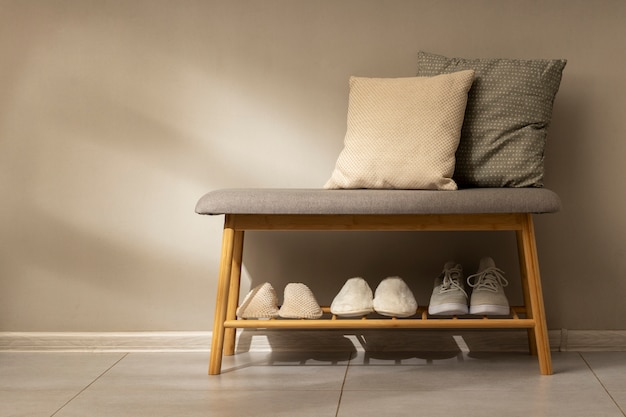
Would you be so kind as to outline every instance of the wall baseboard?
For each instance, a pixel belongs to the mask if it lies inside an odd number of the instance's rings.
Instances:
[[[56,352],[153,352],[182,351],[209,351],[211,340],[211,332],[0,332],[0,352],[33,352],[37,351]]]
[[[454,331],[431,331],[383,330],[355,332],[335,331],[286,331],[261,329],[257,330],[239,330],[238,335],[238,351],[310,351],[375,350],[383,348],[387,351],[425,351],[454,350],[459,348],[457,341],[459,336],[463,338],[463,345],[473,351],[523,351],[528,349],[526,331],[494,331],[490,330]],[[211,332],[191,332],[0,332],[0,352],[208,352],[211,344]],[[563,329],[549,331],[550,344],[553,351],[626,351],[626,330],[572,330]],[[388,332],[402,333],[402,337],[395,337]]]
[[[576,330],[560,329],[561,339],[560,337],[559,351],[626,351],[626,330]]]

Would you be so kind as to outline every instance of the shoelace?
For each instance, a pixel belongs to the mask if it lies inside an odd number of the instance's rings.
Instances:
[[[478,273],[471,275],[466,279],[469,286],[475,289],[483,289],[494,292],[497,292],[499,287],[505,287],[509,284],[504,276],[504,272],[498,268],[494,267],[490,267]]]
[[[439,293],[443,293],[451,291],[462,291],[467,297],[467,294],[464,289],[460,284],[462,269],[459,267],[451,267],[453,268],[444,269],[443,273],[444,275]]]

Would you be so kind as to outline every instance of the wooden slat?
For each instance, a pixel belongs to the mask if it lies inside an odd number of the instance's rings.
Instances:
[[[518,314],[524,314],[526,310],[524,306],[511,306],[511,316],[505,317],[492,317],[482,316],[478,318],[470,315],[449,317],[427,316],[428,306],[420,306],[417,311],[414,318],[385,318],[364,316],[357,318],[341,318],[334,315],[327,319],[307,320],[282,319],[260,320],[248,319],[226,320],[225,328],[267,328],[300,329],[374,329],[397,328],[515,328],[531,328],[535,326],[534,320],[520,318]],[[330,314],[330,306],[322,306],[322,311],[326,314]]]
[[[278,215],[240,214],[234,215],[233,224],[237,230],[330,230],[353,231],[481,231],[520,230],[523,219],[523,214],[509,213],[497,213],[495,214],[456,214],[434,215]]]
[[[302,330],[309,329],[383,329],[436,328],[459,329],[468,328],[468,329],[491,328],[509,329],[531,328],[535,326],[534,320],[530,319],[485,318],[471,319],[435,319],[429,318],[428,320],[418,319],[348,319],[288,320],[228,320],[223,324],[228,328],[257,328],[280,329],[298,329]]]

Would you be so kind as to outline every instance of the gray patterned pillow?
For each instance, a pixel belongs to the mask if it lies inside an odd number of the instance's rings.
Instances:
[[[469,94],[460,142],[456,155],[455,180],[460,187],[543,187],[543,163],[547,129],[550,124],[554,99],[559,87],[566,60],[532,60],[451,58],[419,51],[417,76],[431,76],[471,69],[475,69],[475,79]]]

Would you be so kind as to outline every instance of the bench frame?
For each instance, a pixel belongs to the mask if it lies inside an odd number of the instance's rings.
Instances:
[[[235,354],[236,328],[323,329],[439,328],[469,329],[486,328],[517,329],[526,328],[528,332],[530,354],[537,355],[540,373],[544,375],[552,374],[551,356],[546,324],[532,213],[491,213],[487,214],[383,214],[379,215],[315,214],[225,214],[216,303],[209,368],[209,375],[220,375],[223,355]],[[236,312],[239,302],[244,240],[244,233],[249,230],[267,231],[516,231],[524,305],[519,307],[512,307],[510,316],[493,318],[483,317],[471,317],[433,318],[427,315],[427,308],[421,307],[413,318],[342,319],[333,316],[329,319],[307,320],[274,319],[268,320],[253,320],[237,319]],[[329,313],[329,307],[323,307],[324,314]]]

